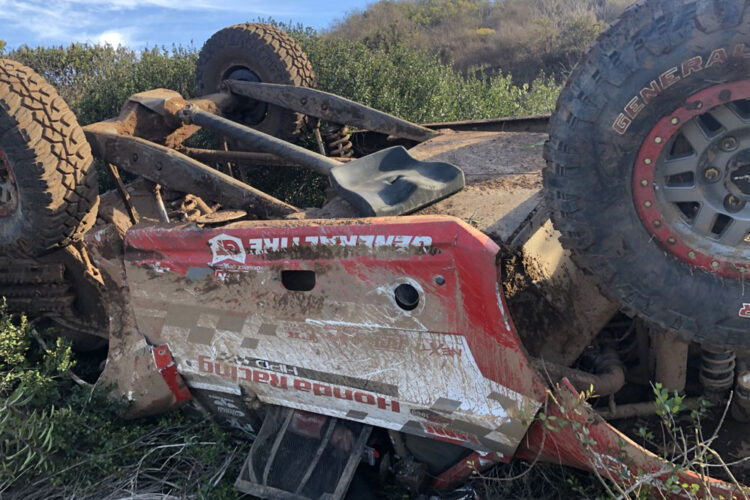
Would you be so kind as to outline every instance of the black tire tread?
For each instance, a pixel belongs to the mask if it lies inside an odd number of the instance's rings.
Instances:
[[[15,61],[0,58],[0,145],[10,159],[21,198],[21,210],[30,230],[23,233],[11,246],[23,254],[36,255],[77,242],[93,224],[99,202],[97,178],[89,145],[73,113],[51,85],[29,68]]]
[[[314,71],[307,57],[297,43],[289,36],[274,26],[260,23],[243,23],[224,28],[213,35],[204,45],[200,52],[196,68],[196,90],[199,95],[215,92],[217,88],[209,88],[207,82],[212,80],[211,75],[207,74],[207,63],[218,56],[228,47],[236,47],[247,51],[250,56],[273,62],[274,81],[268,83],[279,83],[298,86],[314,87],[316,82]],[[272,107],[274,113],[282,113],[283,117],[280,128],[268,132],[277,137],[288,140],[298,136],[305,124],[305,115],[276,107]]]
[[[549,125],[549,138],[545,145],[544,154],[547,164],[543,174],[547,205],[550,209],[553,223],[562,236],[561,242],[578,265],[598,277],[602,293],[609,298],[621,302],[626,310],[635,312],[661,327],[675,330],[687,337],[727,345],[747,344],[746,335],[735,327],[713,324],[711,332],[684,313],[664,306],[660,298],[641,287],[638,277],[627,277],[628,270],[620,269],[613,241],[602,241],[596,221],[592,220],[591,200],[585,194],[595,192],[605,181],[626,194],[630,180],[605,176],[601,171],[594,171],[591,165],[601,152],[601,147],[588,139],[612,96],[618,95],[627,79],[647,56],[664,56],[686,42],[694,29],[707,34],[747,25],[750,1],[742,0],[642,0],[632,5],[597,40],[574,69],[561,93]],[[663,293],[673,293],[667,284]],[[649,272],[659,272],[656,265]]]

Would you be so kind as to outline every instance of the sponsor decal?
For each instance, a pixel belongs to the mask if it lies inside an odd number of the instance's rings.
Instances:
[[[214,363],[221,362],[268,371],[285,374],[307,379],[341,385],[352,388],[370,391],[380,394],[391,396],[398,396],[398,387],[392,384],[325,372],[308,368],[299,367],[282,363],[247,356],[233,355],[226,353],[219,353],[215,358]]]
[[[750,303],[744,303],[741,308],[739,312],[739,316],[743,318],[750,318]]]
[[[244,243],[240,238],[225,234],[220,234],[208,240],[212,255],[211,265],[223,263],[230,263],[245,264],[247,254],[259,255],[303,246],[316,247],[348,247],[363,246],[367,248],[390,247],[396,248],[421,247],[430,247],[432,243],[432,236],[398,235],[337,235],[325,236],[321,235],[305,236],[263,238],[250,238]]]
[[[402,352],[408,348],[408,339],[396,333],[379,332],[377,336],[371,336],[360,334],[357,338],[365,343],[369,341],[369,347],[375,350],[381,351],[398,352]]]
[[[218,387],[219,390],[205,389],[201,383],[194,385],[190,384],[190,389],[194,396],[208,409],[213,413],[214,417],[219,425],[236,429],[253,434],[257,432],[253,421],[256,420],[245,406],[243,402],[238,387],[238,394],[230,394],[223,392],[224,388]]]
[[[449,357],[461,357],[462,353],[462,348],[452,347],[440,342],[433,341],[420,350],[428,352],[430,356]]]
[[[410,413],[415,416],[434,423],[441,424],[451,424],[451,419],[447,418],[432,410],[416,408],[417,409],[411,409]]]
[[[470,434],[455,430],[433,423],[421,423],[424,430],[428,435],[432,435],[439,439],[460,443],[469,442],[476,444],[480,444],[477,438]]]
[[[736,58],[750,58],[750,48],[746,48],[745,44],[738,44],[731,48],[717,48],[705,57],[697,55],[685,60],[679,65],[668,69],[642,87],[640,91],[629,100],[612,124],[612,128],[620,135],[624,135],[633,121],[658,95],[679,81],[700,72],[717,64],[725,64],[731,55]]]
[[[427,247],[432,245],[432,238],[428,236],[396,235],[335,235],[329,236],[315,235],[313,236],[261,238],[252,238],[248,240],[248,249],[251,254],[262,254],[302,246],[331,246],[346,247],[363,246],[368,248],[383,247],[394,247],[398,248],[415,247]]]
[[[227,261],[241,264],[245,264],[246,256],[246,252],[240,239],[236,237],[224,234],[221,234],[208,240],[212,255],[211,265],[215,265]]]
[[[267,370],[227,364],[216,362],[205,356],[199,356],[197,364],[199,372],[215,375],[236,382],[246,382],[266,385],[280,390],[301,392],[308,393],[316,397],[340,399],[376,407],[382,410],[389,410],[395,413],[400,413],[400,403],[393,399],[387,398],[365,391],[351,389],[338,385],[305,379],[290,375],[273,372]]]
[[[401,352],[410,347],[411,341],[401,334],[384,330],[389,327],[372,327],[366,324],[356,326],[344,325],[327,326],[330,329],[315,332],[303,329],[305,325],[296,325],[291,322],[284,322],[279,329],[279,335],[292,340],[297,340],[316,344],[326,341],[341,347],[358,346],[379,351],[396,352]],[[361,329],[380,328],[378,335],[363,333]]]

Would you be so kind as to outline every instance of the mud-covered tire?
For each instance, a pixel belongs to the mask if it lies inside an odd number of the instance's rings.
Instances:
[[[652,206],[650,200],[638,201],[638,186],[653,187],[637,175],[636,164],[645,169],[653,162],[640,155],[647,141],[662,142],[653,132],[665,119],[676,123],[673,113],[690,105],[686,100],[715,85],[750,79],[750,3],[743,0],[661,0],[639,2],[627,10],[616,23],[604,32],[573,72],[560,96],[550,124],[550,137],[545,147],[544,183],[554,225],[562,234],[562,244],[571,251],[577,264],[597,275],[603,292],[653,323],[699,341],[728,346],[750,346],[750,287],[743,276],[708,270],[676,255],[671,237],[664,242],[654,235],[660,221],[648,228],[636,205]],[[743,261],[748,264],[749,246],[737,249],[734,262],[741,270]],[[641,94],[647,86],[653,91]]]
[[[273,26],[257,23],[247,23],[227,27],[214,34],[204,45],[200,52],[196,70],[196,90],[199,96],[217,91],[222,81],[233,75],[238,79],[248,79],[263,82],[309,87],[315,87],[315,76],[311,65],[305,54],[294,40]],[[277,106],[247,100],[246,106],[228,117],[284,140],[293,140],[300,132],[304,126],[305,116]],[[252,74],[249,78],[244,70],[249,70]]]
[[[14,202],[4,204],[0,221],[0,252],[36,256],[79,240],[94,223],[99,200],[97,178],[89,145],[73,113],[51,85],[29,68],[13,60],[0,59],[0,161],[4,179],[12,185],[15,198]]]

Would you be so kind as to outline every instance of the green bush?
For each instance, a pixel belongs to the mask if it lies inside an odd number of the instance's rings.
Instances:
[[[529,84],[515,85],[510,74],[486,75],[480,73],[463,76],[436,56],[401,45],[373,50],[364,43],[337,37],[322,36],[312,30],[286,26],[308,55],[316,72],[319,88],[416,122],[490,118],[549,111],[559,90],[553,79],[542,75]],[[54,85],[76,113],[81,123],[86,124],[116,116],[127,98],[134,93],[159,87],[175,90],[187,97],[193,97],[197,49],[174,46],[171,50],[154,48],[139,52],[131,49],[74,44],[68,47],[36,48],[23,47],[7,55],[33,68]]]
[[[459,72],[470,73],[481,69],[490,74],[511,73],[521,81],[531,83],[539,73],[563,75],[571,68],[606,25],[617,17],[632,0],[407,0],[400,1],[383,0],[370,4],[365,10],[351,13],[333,27],[327,35],[361,42],[373,50],[383,49],[389,50],[400,44],[438,56],[443,63],[454,63]]]
[[[46,78],[58,91],[76,113],[80,123],[87,124],[117,116],[123,104],[129,96],[135,93],[156,88],[166,88],[175,90],[188,97],[193,97],[195,64],[197,60],[197,50],[192,47],[173,46],[170,51],[163,47],[138,51],[123,47],[77,44],[66,47],[23,47],[7,55],[29,66]]]
[[[249,442],[235,443],[232,436],[221,431],[209,421],[189,418],[177,411],[159,417],[127,421],[119,417],[127,406],[108,398],[105,388],[76,383],[71,373],[77,363],[68,343],[50,334],[37,334],[22,317],[11,317],[0,310],[0,498],[64,498],[92,496],[103,498],[109,493],[125,496],[130,492],[169,493],[176,496],[198,495],[203,498],[235,498],[231,483],[249,447]]]
[[[317,76],[319,88],[418,123],[441,121],[496,118],[550,112],[553,108],[560,88],[553,79],[541,74],[530,84],[516,84],[510,74],[485,75],[481,72],[465,75],[455,70],[454,66],[441,62],[439,56],[398,44],[387,47],[370,48],[365,42],[333,36],[325,36],[304,27],[281,25],[299,43],[310,59]]]

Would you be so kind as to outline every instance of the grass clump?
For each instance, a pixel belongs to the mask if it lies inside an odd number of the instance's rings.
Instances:
[[[87,384],[70,372],[76,369],[77,360],[68,342],[49,333],[37,333],[23,317],[9,316],[3,310],[0,314],[0,498],[114,498],[138,494],[185,496],[189,495],[201,498],[236,498],[237,492],[232,487],[232,482],[249,448],[249,442],[235,439],[207,420],[192,418],[178,411],[157,417],[128,421],[121,417],[126,405],[108,398],[106,389]]]

